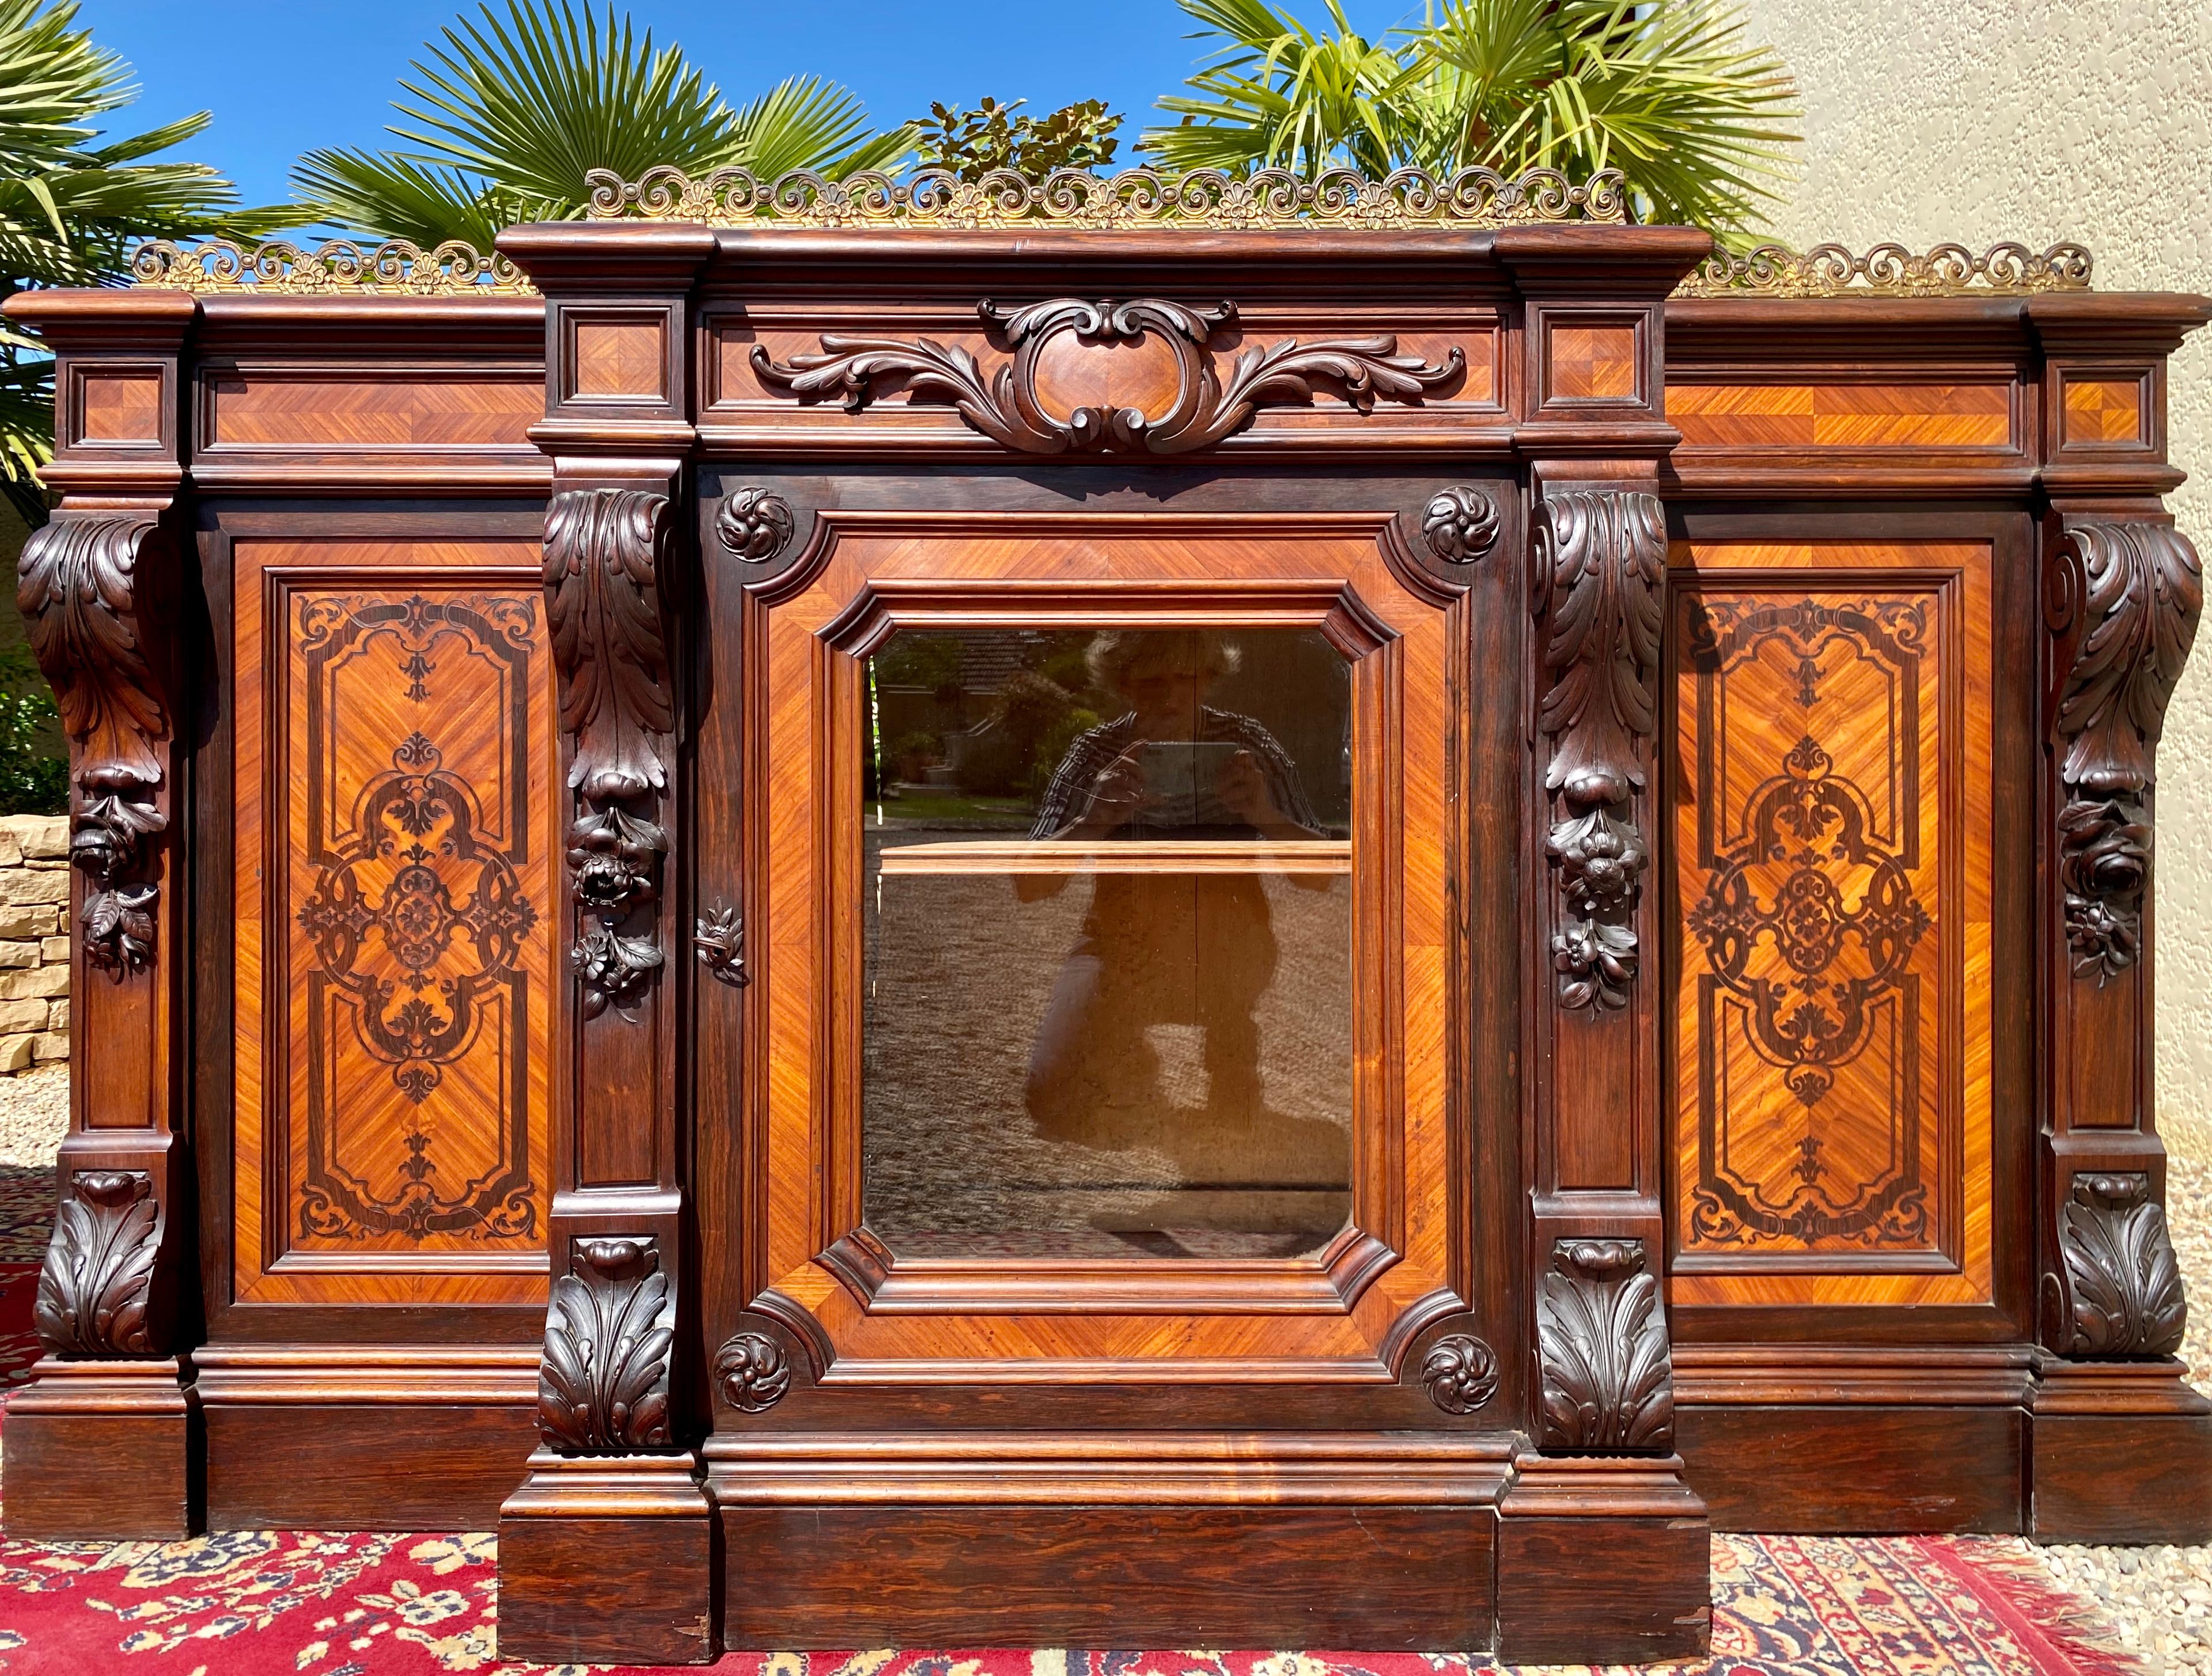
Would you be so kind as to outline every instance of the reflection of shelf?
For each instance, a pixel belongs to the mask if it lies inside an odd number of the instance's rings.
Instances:
[[[884,875],[1255,874],[1348,875],[1352,867],[1349,840],[1273,841],[1138,840],[1111,841],[1022,840],[932,842],[884,847],[878,857]]]

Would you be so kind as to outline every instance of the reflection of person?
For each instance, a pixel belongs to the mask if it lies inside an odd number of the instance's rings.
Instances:
[[[1041,1133],[1105,1149],[1162,1142],[1157,1060],[1144,1034],[1154,1023],[1202,1026],[1209,1112],[1243,1127],[1261,1114],[1260,1036],[1253,1010],[1272,981],[1278,956],[1266,893],[1256,873],[1100,872],[1079,940],[1064,962],[1030,1055],[1025,1102]],[[1203,694],[1236,666],[1235,650],[1214,635],[1194,631],[1101,634],[1088,654],[1095,683],[1127,701],[1127,712],[1076,739],[1053,774],[1032,830],[1032,838],[1097,841],[1133,838],[1304,839],[1322,835],[1290,755],[1256,720],[1204,705]],[[1188,764],[1210,783],[1166,791],[1146,781],[1164,762]],[[1022,876],[1014,884],[1022,900],[1037,900],[1064,889],[1066,875]],[[1297,885],[1326,890],[1328,877],[1292,874]]]

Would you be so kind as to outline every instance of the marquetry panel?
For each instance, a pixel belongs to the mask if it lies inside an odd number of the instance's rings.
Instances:
[[[1666,396],[1667,418],[1683,433],[1684,447],[1883,449],[2003,448],[2013,442],[2013,386],[2007,382],[1806,384],[1686,382],[1670,379]]]
[[[2145,440],[2142,420],[2143,382],[2141,379],[2067,378],[2063,384],[2062,432],[2065,446],[2138,443]]]
[[[643,398],[658,401],[665,398],[665,322],[658,319],[572,319],[569,394],[579,398]]]
[[[1675,1271],[1700,1301],[1784,1302],[1842,1290],[1871,1301],[1970,1301],[1987,1296],[1990,1129],[1990,600],[1984,544],[1678,546],[1668,631],[1675,660],[1674,904],[1679,954],[1674,1004]]]
[[[158,442],[161,438],[161,404],[163,377],[155,369],[115,372],[86,369],[79,373],[78,419],[75,440],[81,443],[126,442]]]
[[[1634,400],[1638,395],[1638,334],[1633,326],[1591,326],[1554,325],[1549,331],[1550,396],[1556,400]]]
[[[404,378],[316,375],[240,369],[210,378],[204,444],[219,447],[335,447],[380,451],[528,446],[527,428],[544,414],[544,389],[541,377]]]
[[[239,705],[240,853],[262,859],[240,876],[240,1286],[264,1296],[525,1299],[542,1291],[553,932],[557,920],[550,836],[556,753],[543,604],[528,548],[332,545],[277,549],[241,543],[239,668],[257,677],[260,711]],[[248,816],[258,792],[269,812],[258,834]]]

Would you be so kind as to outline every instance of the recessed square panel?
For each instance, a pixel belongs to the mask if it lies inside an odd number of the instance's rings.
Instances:
[[[665,325],[659,318],[649,319],[576,320],[572,325],[573,362],[570,373],[570,392],[573,398],[660,401],[666,399],[666,380]]]
[[[161,377],[158,371],[148,369],[127,372],[83,372],[80,376],[77,443],[159,443],[161,436]]]
[[[2142,384],[2139,379],[2068,379],[2063,384],[2063,434],[2065,446],[2140,443],[2143,440]]]
[[[1549,397],[1555,401],[1634,401],[1638,396],[1638,334],[1633,326],[1553,325],[1549,332]]]
[[[902,1256],[1281,1258],[1317,1252],[1351,1215],[1352,1054],[1350,665],[1316,630],[902,630],[867,659],[865,755],[864,1220],[877,1237]]]

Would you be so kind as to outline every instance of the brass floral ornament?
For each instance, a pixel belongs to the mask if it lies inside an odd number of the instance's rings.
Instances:
[[[801,169],[766,182],[741,167],[724,167],[695,179],[674,166],[661,166],[629,182],[608,169],[586,173],[591,219],[641,218],[726,226],[979,228],[1052,225],[1098,230],[1170,225],[1215,228],[1393,228],[1428,225],[1492,226],[1519,222],[1626,222],[1626,182],[1620,170],[1602,170],[1579,185],[1558,171],[1538,168],[1515,179],[1480,167],[1441,176],[1419,169],[1399,169],[1379,181],[1340,168],[1308,181],[1284,169],[1261,169],[1241,178],[1212,168],[1174,174],[1142,167],[1108,175],[1060,169],[1036,179],[1012,170],[994,170],[971,183],[944,169],[924,169],[903,179],[870,170],[839,179]]]
[[[1717,252],[1673,294],[1683,297],[1750,295],[1785,297],[1866,295],[1905,296],[1954,295],[1973,291],[2024,294],[2089,288],[2094,258],[2086,246],[2065,241],[2039,252],[2022,244],[2008,240],[1976,253],[1963,244],[1944,243],[1917,254],[1900,243],[1884,242],[1859,255],[1839,244],[1824,242],[1799,253],[1779,245],[1763,245],[1739,257]]]
[[[463,241],[448,241],[427,251],[404,240],[368,246],[338,240],[311,247],[283,240],[249,248],[229,240],[212,240],[189,246],[158,240],[138,246],[131,258],[131,270],[140,287],[197,293],[289,295],[383,295],[422,296],[535,296],[535,288],[510,259],[496,253],[483,254]]]

